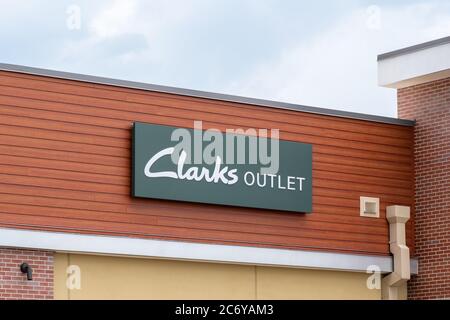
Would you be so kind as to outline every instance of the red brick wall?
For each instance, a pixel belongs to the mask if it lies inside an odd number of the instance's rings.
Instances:
[[[53,253],[48,251],[26,250],[7,248],[0,248],[0,300],[11,299],[53,299]],[[20,266],[23,262],[27,262],[33,269],[33,281],[28,281],[25,274],[21,273]]]
[[[415,239],[416,255],[419,259],[419,275],[413,277],[409,284],[409,299],[435,299],[450,298],[450,78],[427,83],[398,90],[398,113],[400,118],[416,119],[415,138]]]

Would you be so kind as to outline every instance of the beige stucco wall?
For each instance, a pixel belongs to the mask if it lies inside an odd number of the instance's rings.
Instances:
[[[55,257],[55,299],[62,299],[381,299],[380,290],[370,290],[365,286],[368,274],[360,273],[250,266],[149,259],[70,254],[57,253]],[[81,273],[81,290],[68,290],[66,284],[67,275],[66,268],[70,265],[76,265],[80,267]]]

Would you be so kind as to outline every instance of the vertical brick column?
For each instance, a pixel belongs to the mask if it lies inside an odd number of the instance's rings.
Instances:
[[[53,299],[53,253],[47,251],[27,250],[8,248],[0,248],[0,300],[19,299]],[[20,271],[20,266],[23,262],[27,262],[33,269],[33,280],[28,281],[26,275]]]
[[[450,78],[409,87],[398,90],[398,114],[400,118],[411,119],[416,119],[415,136],[415,242],[416,255],[419,259],[419,275],[412,277],[408,289],[408,295],[410,299],[437,299],[450,298]]]

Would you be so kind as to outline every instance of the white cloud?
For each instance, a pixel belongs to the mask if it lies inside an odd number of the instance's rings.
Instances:
[[[373,8],[356,10],[325,31],[306,43],[299,38],[298,44],[286,49],[274,60],[263,63],[242,79],[238,79],[231,84],[227,91],[240,95],[251,96],[330,108],[390,116],[396,116],[396,107],[395,90],[377,87],[377,69],[376,58],[377,54],[441,37],[448,36],[450,32],[450,12],[432,4],[420,4],[406,7],[380,7],[379,23],[374,23]]]
[[[137,4],[137,0],[115,0],[112,4],[98,14],[94,19],[91,25],[92,30],[94,35],[100,37],[111,37],[119,35],[124,33],[128,31],[130,25],[132,25],[132,20],[136,14]]]
[[[87,32],[85,36],[79,38],[75,37],[66,39],[57,54],[53,63],[61,68],[72,70],[76,69],[80,72],[93,73],[99,72],[109,76],[116,76],[121,73],[128,64],[141,69],[164,62],[171,53],[169,43],[172,39],[169,34],[179,25],[193,20],[193,14],[192,9],[195,3],[199,3],[204,0],[199,0],[188,3],[182,0],[166,1],[116,0],[111,3],[106,1],[95,14],[91,14],[90,18],[83,20],[83,30]],[[130,69],[128,76],[119,76],[123,78],[134,78]],[[87,7],[81,11],[86,12],[91,7]]]

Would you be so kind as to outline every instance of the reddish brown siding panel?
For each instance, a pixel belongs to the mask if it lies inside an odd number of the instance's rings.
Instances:
[[[375,254],[388,254],[388,227],[385,218],[385,207],[392,204],[412,206],[413,200],[412,151],[413,129],[408,127],[211,100],[7,72],[0,72],[0,226],[166,239],[189,241]],[[133,121],[188,127],[193,127],[193,120],[202,120],[205,128],[279,128],[283,139],[313,144],[313,214],[302,214],[145,199],[130,198],[130,129]],[[359,218],[359,196],[372,196],[381,198],[381,219]],[[411,222],[408,226],[408,244],[413,245]]]

